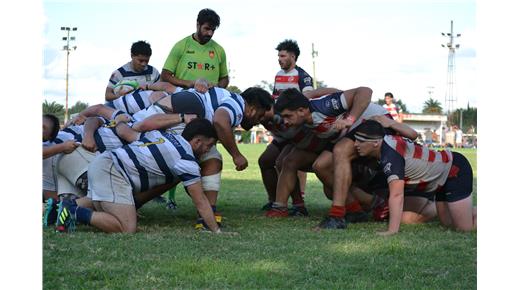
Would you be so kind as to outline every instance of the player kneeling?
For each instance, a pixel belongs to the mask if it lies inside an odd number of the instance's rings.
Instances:
[[[139,195],[146,192],[167,184],[183,183],[205,223],[212,232],[220,232],[209,202],[202,189],[200,169],[196,157],[203,155],[216,143],[217,135],[214,127],[209,121],[202,119],[195,119],[190,122],[183,131],[182,136],[166,131],[151,131],[144,134],[140,139],[125,146],[99,155],[89,166],[88,174],[89,186],[87,197],[81,198],[74,201],[66,200],[60,203],[58,214],[57,231],[73,231],[76,221],[83,224],[89,224],[108,233],[115,233],[119,232],[134,233],[137,229],[137,218],[135,205]]]
[[[476,212],[472,205],[472,187],[473,179],[471,166],[464,156],[456,152],[430,150],[426,147],[412,142],[405,138],[398,136],[385,135],[383,127],[377,121],[369,120],[360,125],[355,134],[355,148],[360,156],[372,157],[378,160],[388,183],[389,191],[389,209],[390,213],[388,230],[380,234],[385,235],[390,235],[398,233],[403,212],[404,192],[413,192],[431,196],[435,196],[437,213],[442,224],[463,231],[468,231],[476,229]]]

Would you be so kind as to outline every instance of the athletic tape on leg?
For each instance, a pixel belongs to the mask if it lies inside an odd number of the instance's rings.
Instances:
[[[218,173],[213,175],[206,176],[202,176],[201,180],[202,182],[202,187],[204,191],[219,191],[220,187],[221,179],[221,172]]]

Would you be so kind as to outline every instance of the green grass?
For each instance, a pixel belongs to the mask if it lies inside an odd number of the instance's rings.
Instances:
[[[221,147],[225,159],[222,188],[218,206],[223,215],[225,230],[234,231],[239,235],[215,235],[197,232],[193,229],[196,213],[193,205],[181,188],[176,198],[181,208],[172,213],[156,203],[146,204],[140,212],[144,217],[139,220],[138,233],[131,235],[114,234],[108,235],[85,226],[79,226],[75,234],[62,235],[45,228],[43,235],[43,288],[48,289],[225,289],[476,289],[477,233],[459,233],[442,228],[437,222],[420,225],[404,225],[397,236],[386,238],[374,234],[387,226],[382,223],[351,224],[347,230],[325,231],[317,233],[311,230],[328,211],[330,203],[321,192],[321,187],[314,175],[309,173],[305,198],[311,215],[307,218],[266,219],[259,209],[266,201],[266,195],[260,178],[257,160],[266,145],[241,145],[240,149],[249,160],[248,170],[236,172],[229,157]],[[460,150],[474,166],[476,185],[476,150]]]

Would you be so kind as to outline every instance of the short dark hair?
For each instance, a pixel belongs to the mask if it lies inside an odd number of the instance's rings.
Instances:
[[[299,108],[309,108],[310,102],[298,89],[294,88],[290,88],[283,91],[282,92],[277,99],[275,105],[275,111],[279,113],[286,109],[293,111],[297,110]]]
[[[387,92],[387,94],[386,92],[384,96],[386,96],[384,97],[389,96],[390,98],[394,98],[393,94],[390,92]]]
[[[195,118],[188,123],[182,133],[182,137],[188,141],[191,141],[195,137],[199,135],[209,138],[213,138],[218,139],[216,130],[213,125],[209,120],[200,118]]]
[[[201,25],[207,23],[211,26],[216,28],[219,27],[220,23],[220,18],[218,14],[213,10],[208,8],[199,11],[197,19],[197,23]]]
[[[270,110],[273,105],[273,100],[271,94],[265,90],[261,88],[257,87],[250,87],[240,94],[246,103],[254,107],[263,109]]]
[[[151,56],[152,54],[152,52],[150,44],[145,41],[141,41],[138,41],[132,44],[131,49],[131,55],[138,55]]]
[[[52,132],[49,141],[54,140],[57,136],[60,129],[59,119],[54,115],[52,114],[44,114],[43,117],[49,119],[52,123]]]
[[[296,41],[294,40],[287,39],[281,42],[280,42],[276,48],[277,51],[285,50],[294,54],[295,56],[295,60],[296,62],[300,54],[300,50],[298,45]]]
[[[385,136],[385,131],[382,125],[378,122],[374,120],[367,120],[363,122],[360,125],[354,129],[354,136],[358,139],[370,140],[374,140],[381,139]]]

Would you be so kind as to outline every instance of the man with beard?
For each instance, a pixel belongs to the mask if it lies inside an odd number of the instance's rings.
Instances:
[[[225,89],[229,83],[226,55],[224,49],[216,42],[212,38],[215,31],[220,24],[220,18],[216,12],[210,9],[202,9],[198,15],[195,33],[177,42],[171,50],[166,60],[161,73],[161,79],[174,85],[186,88],[190,88],[197,87],[195,83],[202,83],[207,87],[217,86]]]

